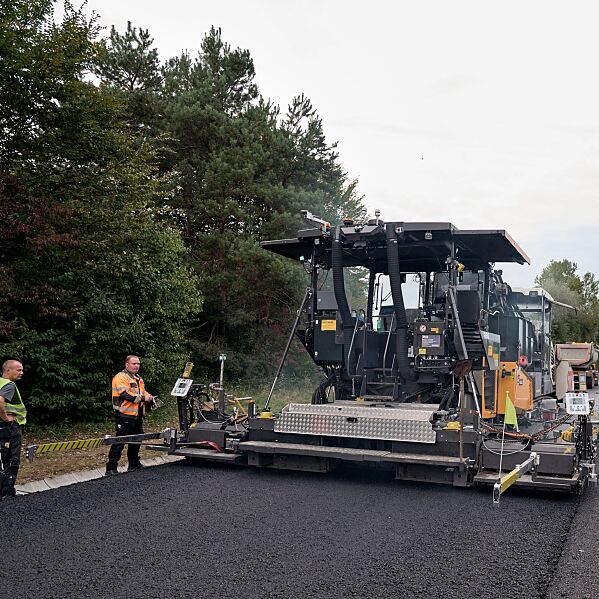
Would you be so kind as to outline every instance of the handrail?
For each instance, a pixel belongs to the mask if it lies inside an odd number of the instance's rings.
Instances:
[[[385,368],[386,361],[386,357],[391,334],[393,327],[395,315],[395,312],[393,312],[386,343],[385,348],[383,359],[383,376],[387,376],[386,373],[386,366]]]
[[[356,319],[348,353],[348,358],[347,371],[349,376],[351,377],[356,376],[356,374],[352,375],[350,372],[350,368],[351,354],[353,346],[354,340],[356,334],[359,321],[359,317],[356,317]]]

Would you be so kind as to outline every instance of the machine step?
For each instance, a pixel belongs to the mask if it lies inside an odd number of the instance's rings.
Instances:
[[[255,441],[247,441],[239,444],[239,450],[245,452],[251,452],[269,454],[301,455],[306,456],[338,459],[346,461],[353,461],[384,462],[413,464],[433,466],[458,467],[461,463],[460,458],[453,456],[433,455],[410,453],[398,453],[387,451],[323,446],[295,443],[286,443]]]

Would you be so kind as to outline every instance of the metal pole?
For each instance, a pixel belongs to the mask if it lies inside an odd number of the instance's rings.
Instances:
[[[218,396],[219,410],[223,415],[225,412],[226,406],[224,386],[224,363],[226,359],[226,355],[221,353],[219,357],[220,363],[220,370],[219,387]]]
[[[502,435],[502,439],[500,452],[499,471],[499,479],[501,479],[502,473],[501,475],[502,470],[503,452],[504,448],[505,432],[506,423],[505,425],[505,416],[504,414],[503,430]]]
[[[459,431],[459,445],[460,463],[463,464],[464,462],[464,441],[463,437],[464,417],[465,388],[464,377],[463,374],[460,378],[459,386],[460,400],[460,404],[459,423],[460,427]]]
[[[274,390],[276,384],[283,367],[285,361],[302,313],[313,292],[313,288],[309,287],[306,290],[302,303],[298,311],[282,357],[274,379],[264,407],[264,411],[268,411],[270,403]]]
[[[478,396],[477,393],[474,378],[471,370],[468,374],[468,378],[470,382],[472,389],[475,406],[479,416],[479,418],[482,418],[482,414],[481,407],[479,404]],[[484,367],[483,372],[481,383],[484,385]],[[484,355],[483,358],[484,360]],[[483,364],[484,366],[484,361]]]

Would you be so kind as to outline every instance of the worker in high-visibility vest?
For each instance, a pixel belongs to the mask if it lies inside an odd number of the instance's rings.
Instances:
[[[21,362],[12,359],[4,362],[2,366],[2,376],[0,380],[0,499],[16,496],[15,485],[19,469],[22,438],[21,428],[26,422],[27,412],[15,382],[21,379],[23,372],[23,366]]]
[[[144,382],[138,373],[140,366],[140,358],[134,354],[126,357],[125,368],[112,378],[112,401],[116,423],[116,436],[143,434],[143,419],[147,405],[151,404],[154,400],[154,396],[146,392]],[[106,476],[118,474],[118,463],[125,444],[117,444],[111,446],[106,467]],[[129,471],[143,468],[139,456],[140,444],[128,444],[127,454]]]

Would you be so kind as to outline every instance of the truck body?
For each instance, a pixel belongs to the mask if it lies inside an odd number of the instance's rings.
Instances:
[[[592,389],[599,384],[599,372],[597,369],[597,363],[599,359],[599,348],[590,342],[572,342],[568,343],[555,344],[555,355],[560,373],[566,373],[567,381],[566,387],[568,392],[583,392]],[[562,364],[567,364],[567,368]]]

